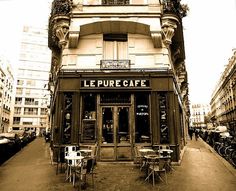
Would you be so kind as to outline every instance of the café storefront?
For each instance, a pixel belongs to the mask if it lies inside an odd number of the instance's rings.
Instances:
[[[97,72],[86,73],[74,72],[64,72],[59,74],[56,99],[54,102],[52,112],[53,145],[56,151],[58,146],[71,144],[80,145],[97,145],[98,151],[98,161],[130,161],[134,159],[134,149],[135,145],[151,146],[163,144],[169,144],[174,151],[173,160],[178,161],[179,157],[183,126],[182,121],[183,116],[177,90],[175,88],[175,83],[173,79],[173,75],[169,70],[158,72],[134,72],[130,73],[122,72],[101,73]]]

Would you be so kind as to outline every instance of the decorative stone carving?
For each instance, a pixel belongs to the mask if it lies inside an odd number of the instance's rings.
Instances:
[[[77,48],[79,40],[79,31],[70,31],[69,34],[69,48]]]
[[[174,22],[169,19],[165,20],[163,20],[162,25],[162,29],[163,39],[166,46],[169,46],[170,45],[172,41],[172,36],[173,38],[175,30],[177,27],[176,22]]]
[[[162,38],[161,31],[151,31],[152,40],[155,48],[161,48],[162,46]]]
[[[175,68],[176,72],[176,74],[178,77],[182,74],[181,73],[185,71],[185,64],[183,60],[182,62],[178,62],[178,65],[177,63]]]
[[[151,35],[154,45],[155,48],[161,48],[162,46],[162,36],[161,31],[151,31]]]
[[[178,47],[177,47],[174,49],[172,49],[172,62],[175,63],[175,61],[179,58],[181,51],[181,49],[179,45]]]
[[[57,37],[59,40],[59,47],[63,49],[64,49],[67,43],[66,36],[67,38],[68,30],[69,26],[63,25],[60,25],[56,26],[55,32]]]
[[[60,51],[61,48],[65,48],[66,44],[66,37],[68,33],[68,30],[70,22],[70,15],[72,8],[72,0],[54,0],[52,4],[51,17],[50,15],[49,21],[48,40],[49,48],[56,51]]]

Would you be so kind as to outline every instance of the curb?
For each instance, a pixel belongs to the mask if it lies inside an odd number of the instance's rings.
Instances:
[[[231,173],[232,174],[236,177],[236,169],[225,159],[218,154],[213,148],[200,138],[199,141],[200,139],[202,143],[203,142],[204,145],[214,154],[216,158],[218,158]]]

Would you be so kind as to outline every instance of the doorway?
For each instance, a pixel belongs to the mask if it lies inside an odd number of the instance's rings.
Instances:
[[[132,139],[130,125],[131,127],[130,116],[130,106],[102,106],[101,109],[101,129],[100,133],[101,139],[100,156],[100,160],[131,160],[131,145]]]

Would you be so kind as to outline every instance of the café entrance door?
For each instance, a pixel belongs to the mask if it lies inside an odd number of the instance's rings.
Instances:
[[[130,111],[130,106],[102,106],[101,109],[101,117],[100,136],[101,140],[100,149],[100,160],[131,160],[131,145],[132,139],[130,126],[131,122],[130,117],[131,116]]]

